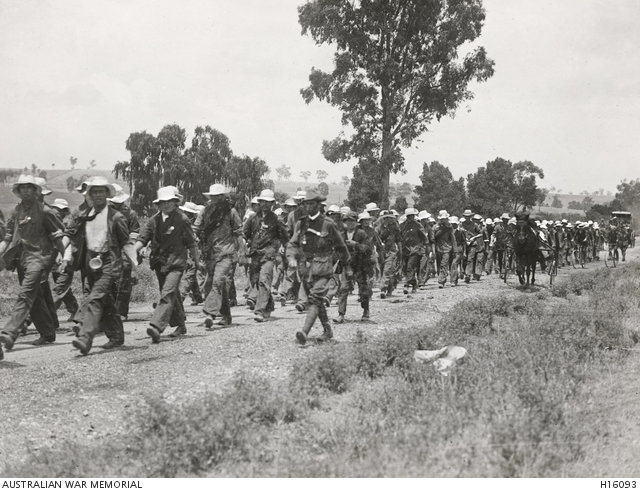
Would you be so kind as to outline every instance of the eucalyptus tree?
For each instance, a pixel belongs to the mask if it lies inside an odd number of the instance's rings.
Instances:
[[[311,0],[298,8],[302,33],[311,36],[317,45],[327,44],[335,46],[334,65],[332,73],[312,68],[309,78],[310,85],[300,91],[307,104],[315,98],[337,107],[342,113],[342,125],[348,129],[333,140],[323,142],[322,151],[325,158],[334,163],[357,158],[360,166],[370,167],[374,163],[376,180],[352,181],[351,187],[378,187],[382,203],[388,204],[389,175],[404,170],[403,148],[408,147],[427,131],[433,120],[453,115],[461,103],[474,97],[468,87],[471,81],[484,81],[492,76],[494,63],[487,55],[483,47],[470,45],[480,36],[486,13],[480,0]]]

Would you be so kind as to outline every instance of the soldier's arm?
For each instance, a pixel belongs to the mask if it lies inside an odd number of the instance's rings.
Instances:
[[[135,244],[136,251],[138,251],[147,245],[151,240],[154,234],[155,226],[155,221],[156,215],[150,217],[145,226],[142,230]]]
[[[286,258],[290,267],[295,268],[297,265],[297,259],[299,255],[300,241],[300,235],[301,221],[298,221],[294,227],[294,231],[287,245],[285,252]]]
[[[334,247],[338,254],[343,265],[348,265],[350,260],[350,255],[347,247],[342,236],[333,222],[328,228]]]
[[[277,235],[279,240],[282,245],[286,245],[289,240],[289,234],[288,232],[285,224],[279,220],[278,220],[276,224],[277,230]]]
[[[236,237],[242,236],[243,232],[243,226],[242,221],[237,211],[233,207],[231,210],[231,234]]]
[[[13,239],[13,235],[15,227],[15,208],[12,212],[6,225],[4,240],[0,244],[0,255],[2,255],[5,251]]]
[[[141,228],[139,221],[138,214],[134,211],[130,209],[128,225],[130,240],[135,241],[139,236]]]

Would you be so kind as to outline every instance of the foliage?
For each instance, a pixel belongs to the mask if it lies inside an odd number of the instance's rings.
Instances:
[[[349,186],[351,179],[347,176],[342,176],[340,182],[341,185],[345,187]]]
[[[545,188],[540,188],[542,189],[538,189],[538,190],[536,198],[536,202],[538,206],[538,211],[540,211],[540,208],[545,205],[545,201],[548,195],[549,190]]]
[[[569,202],[567,208],[573,210],[589,210],[592,206],[593,199],[591,197],[587,196],[581,201],[574,200]]]
[[[628,181],[625,178],[617,187],[618,192],[616,193],[615,197],[619,202],[622,210],[628,210],[634,208],[640,207],[640,179]]]
[[[414,198],[416,209],[433,211],[434,213],[440,210],[446,210],[450,211],[463,210],[466,203],[466,195],[464,183],[464,179],[455,180],[448,167],[444,166],[437,161],[433,161],[430,165],[425,162],[423,165],[423,171],[420,177],[421,184],[415,188],[416,196]]]
[[[549,477],[566,475],[567,465],[583,458],[586,444],[600,435],[596,419],[584,421],[580,405],[594,406],[581,386],[601,374],[622,370],[627,352],[603,348],[631,348],[638,337],[637,324],[640,266],[632,264],[614,270],[602,269],[571,275],[562,298],[515,292],[468,299],[453,306],[435,325],[425,326],[422,321],[373,336],[358,332],[353,343],[324,344],[296,358],[287,380],[281,385],[251,373],[238,373],[229,387],[203,392],[188,400],[169,401],[161,396],[149,396],[143,405],[131,411],[124,433],[78,444],[63,443],[32,452],[27,462],[4,466],[4,476],[305,476],[363,476]],[[455,365],[449,376],[442,376],[430,365],[413,361],[413,350],[433,350],[447,345],[465,346],[469,354]],[[560,282],[552,290],[558,295]]]
[[[317,188],[321,195],[322,195],[325,197],[327,197],[329,193],[329,188],[326,182],[320,182]]]
[[[156,137],[144,131],[131,133],[125,145],[131,156],[130,161],[118,162],[114,168],[115,178],[121,177],[128,181],[132,197],[131,204],[133,209],[142,214],[149,214],[153,209],[152,202],[156,196],[156,190],[161,187],[171,185],[176,186],[188,201],[203,203],[207,200],[202,194],[212,183],[222,183],[240,193],[242,205],[268,186],[265,177],[270,170],[263,159],[234,155],[228,137],[221,132],[208,126],[196,128],[189,148],[186,144],[186,131],[176,124],[164,126]]]
[[[408,209],[408,203],[405,197],[403,196],[398,196],[395,201],[391,208],[392,209],[396,210],[398,213],[403,214],[406,209],[407,207]]]
[[[301,171],[300,174],[300,176],[306,181],[304,182],[308,182],[309,177],[311,176],[311,172],[309,171]]]
[[[316,175],[319,182],[325,181],[328,176],[328,173],[324,170],[321,169],[316,171]]]
[[[559,198],[558,195],[554,195],[553,201],[552,202],[551,207],[556,208],[563,208],[563,204]]]
[[[284,204],[284,203],[290,196],[287,192],[277,191],[274,191],[274,195],[277,203],[280,205]]]
[[[78,182],[73,176],[68,176],[66,182],[67,189],[70,193],[75,191],[75,190],[79,183]]]
[[[2,186],[6,186],[11,179],[20,175],[20,170],[12,169],[0,169],[0,182],[4,185]]]
[[[538,202],[540,195],[536,182],[536,177],[543,179],[544,175],[543,170],[529,161],[523,161],[513,164],[507,160],[499,157],[487,163],[486,167],[479,167],[476,173],[468,175],[467,182],[468,202],[474,212],[484,215],[499,215],[504,212],[512,213],[518,210],[531,208]]]
[[[358,210],[363,209],[366,204],[372,202],[379,204],[386,203],[388,197],[383,194],[383,189],[380,185],[383,179],[383,174],[373,159],[360,159],[358,164],[353,169],[353,177],[347,193],[347,201],[352,210]]]
[[[342,113],[342,125],[352,127],[352,135],[346,138],[343,132],[335,140],[323,142],[323,154],[327,160],[336,163],[353,158],[368,162],[381,179],[376,182],[358,180],[354,171],[353,188],[362,184],[380,189],[378,203],[388,205],[389,173],[402,171],[405,166],[401,148],[407,148],[426,131],[433,120],[453,115],[460,104],[474,97],[468,86],[471,81],[485,81],[493,75],[493,63],[481,46],[471,50],[459,61],[461,48],[480,36],[485,16],[481,1],[409,0],[405,1],[373,0],[358,2],[346,0],[309,0],[298,9],[302,33],[310,35],[317,44],[335,44],[334,69],[329,73],[313,68],[309,77],[310,85],[300,91],[307,104],[316,98],[337,107]],[[373,193],[364,189],[363,195]]]
[[[291,168],[285,164],[283,164],[283,165],[277,168],[276,169],[276,173],[278,177],[279,180],[287,180],[291,177],[292,173],[291,172]]]

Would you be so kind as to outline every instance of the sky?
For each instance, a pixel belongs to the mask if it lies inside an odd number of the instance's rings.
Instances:
[[[351,164],[330,164],[320,155],[322,140],[334,138],[342,130],[339,111],[323,102],[304,103],[299,90],[307,85],[311,67],[332,70],[332,46],[316,46],[309,37],[301,35],[296,9],[304,0],[174,0],[0,0],[0,167],[23,167],[36,163],[41,169],[68,168],[71,155],[78,159],[78,169],[94,160],[99,168],[111,169],[116,162],[130,158],[124,144],[130,132],[145,131],[155,134],[166,124],[176,123],[187,130],[188,142],[196,126],[210,125],[228,136],[234,153],[263,158],[273,171],[285,163],[299,181],[301,171],[327,170],[330,182],[351,175]],[[495,62],[495,75],[485,83],[470,86],[476,97],[460,106],[455,118],[438,121],[405,153],[407,174],[392,176],[392,182],[418,183],[424,163],[436,160],[449,167],[455,177],[465,176],[498,156],[516,162],[528,159],[545,171],[542,186],[575,192],[603,190],[612,191],[624,179],[639,179],[640,119],[640,3],[636,0],[573,0],[484,0],[487,17],[479,42]]]

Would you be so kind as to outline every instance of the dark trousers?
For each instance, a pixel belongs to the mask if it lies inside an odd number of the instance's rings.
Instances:
[[[231,256],[227,256],[218,260],[214,260],[205,266],[207,269],[204,292],[208,292],[204,305],[203,310],[206,314],[231,319],[231,315],[229,301],[230,276],[234,266],[233,260]]]
[[[184,327],[186,320],[180,287],[183,271],[179,270],[171,271],[164,273],[159,269],[155,270],[159,285],[160,291],[160,296],[150,321],[150,325],[157,329],[161,333],[166,329],[167,325],[174,327]]]
[[[67,311],[71,314],[75,314],[78,309],[78,302],[71,289],[73,278],[73,272],[65,272],[61,274],[54,270],[52,270],[52,276],[54,281],[53,296],[54,307],[57,310],[61,304],[64,304]]]
[[[405,269],[406,273],[405,284],[405,288],[412,287],[414,288],[417,287],[419,280],[420,267],[421,263],[422,255],[412,254],[405,257]]]
[[[82,323],[77,337],[91,343],[94,337],[99,331],[103,331],[109,340],[117,343],[124,342],[124,331],[122,322],[113,293],[113,285],[120,276],[120,265],[113,263],[108,254],[103,256],[103,264],[101,270],[93,271],[88,265],[89,255],[87,255],[87,264],[84,269],[85,277],[85,289],[88,293],[75,319]]]
[[[274,303],[271,291],[274,267],[274,260],[270,260],[265,258],[252,258],[250,270],[251,289],[247,299],[254,302],[255,306],[254,313],[267,314],[273,311],[274,307]]]
[[[18,336],[22,326],[29,315],[41,337],[54,341],[57,322],[57,317],[45,300],[43,278],[46,282],[48,274],[47,269],[39,269],[37,265],[28,266],[23,263],[18,266],[17,270],[20,287],[15,305],[10,319],[4,327],[3,333],[8,334],[15,340]]]
[[[114,283],[114,295],[120,316],[128,316],[133,283],[132,280],[132,269],[131,265],[123,265],[123,266],[120,278]]]
[[[197,271],[193,262],[189,261],[187,264],[187,268],[184,273],[182,284],[182,295],[183,299],[186,299],[187,295],[190,295],[193,302],[199,303],[203,303],[203,297],[200,290]]]

